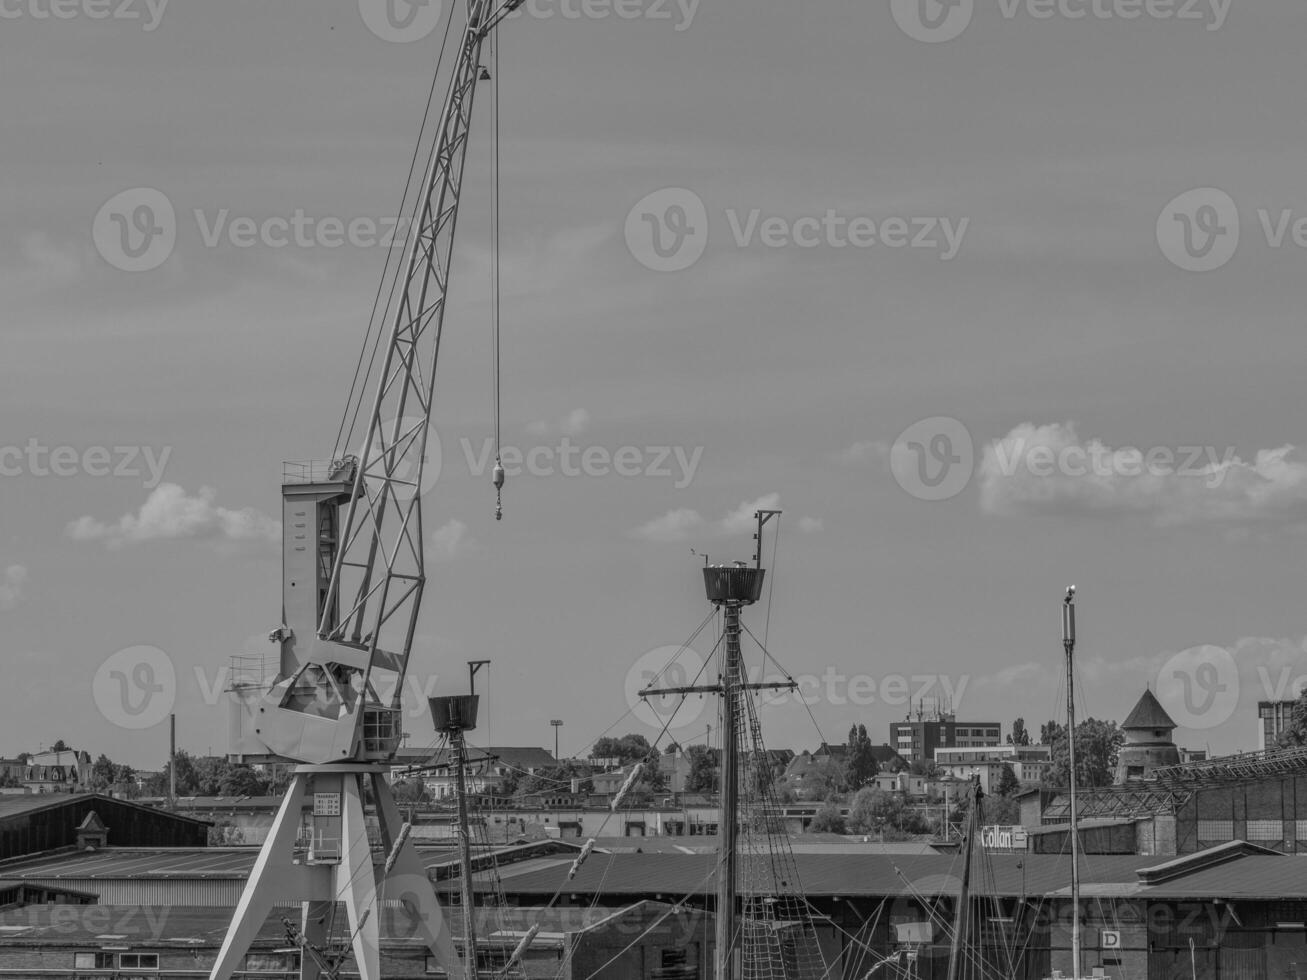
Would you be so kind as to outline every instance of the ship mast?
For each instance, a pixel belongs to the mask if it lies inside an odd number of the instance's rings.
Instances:
[[[1079,906],[1080,895],[1078,818],[1077,799],[1077,774],[1075,744],[1074,654],[1075,642],[1075,586],[1071,585],[1066,591],[1063,606],[1063,644],[1066,658],[1067,682],[1068,745],[1070,821],[1072,919],[1072,980],[1077,980],[1081,975],[1081,928]]]
[[[471,836],[467,800],[466,770],[468,758],[465,733],[476,728],[479,699],[475,692],[475,675],[488,661],[469,661],[469,694],[430,698],[429,705],[435,730],[449,738],[456,785],[461,888],[464,919],[464,963],[468,980],[475,980],[477,973],[475,918],[475,902],[471,853]]]
[[[639,697],[713,693],[721,697],[720,727],[722,746],[718,827],[719,849],[716,876],[716,938],[714,980],[735,980],[734,964],[739,943],[737,911],[739,831],[739,792],[740,744],[745,693],[754,690],[794,690],[798,684],[793,681],[770,683],[749,683],[743,670],[740,639],[742,608],[759,601],[766,570],[761,567],[762,531],[767,522],[781,513],[777,510],[756,511],[755,551],[753,568],[745,562],[704,566],[703,572],[708,601],[722,610],[724,622],[722,665],[717,685],[640,690]]]
[[[979,776],[974,776],[970,790],[970,803],[964,851],[964,858],[948,968],[947,980],[958,980],[962,953],[970,923],[971,877],[975,843],[980,825],[983,794]]]

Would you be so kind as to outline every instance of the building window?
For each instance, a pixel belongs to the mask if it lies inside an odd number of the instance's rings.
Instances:
[[[1200,841],[1218,841],[1222,842],[1233,840],[1234,836],[1233,821],[1227,820],[1197,820],[1197,836]]]
[[[119,957],[119,970],[133,969],[158,971],[159,965],[159,958],[157,953],[122,953]]]
[[[96,952],[79,952],[74,954],[74,967],[78,970],[98,970],[114,968],[114,957],[112,953]]]
[[[682,948],[664,949],[660,951],[659,967],[651,971],[651,980],[694,980],[698,975],[697,965],[688,948]]]
[[[1248,820],[1246,838],[1251,841],[1282,841],[1284,834],[1284,823],[1280,820]]]

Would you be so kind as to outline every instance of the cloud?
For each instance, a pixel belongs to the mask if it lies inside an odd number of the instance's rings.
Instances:
[[[456,519],[452,519],[431,534],[432,557],[438,561],[451,561],[458,557],[476,551],[478,546],[465,523]]]
[[[1251,461],[1243,461],[1232,448],[1198,447],[1109,447],[1098,439],[1080,440],[1073,423],[1044,425],[1023,423],[985,447],[979,467],[980,503],[986,513],[1009,516],[1037,514],[1142,514],[1163,525],[1203,522],[1301,521],[1307,518],[1307,461],[1297,459],[1294,446],[1259,450]]]
[[[591,420],[589,413],[584,408],[576,408],[558,422],[538,421],[527,424],[527,430],[531,435],[544,436],[554,434],[559,434],[567,436],[578,436],[589,428]]]
[[[698,511],[686,508],[676,509],[633,530],[632,536],[646,540],[658,542],[671,542],[684,541],[694,537],[719,537],[751,532],[755,526],[755,511],[777,509],[780,501],[779,493],[771,493],[752,501],[745,501],[714,523],[706,521]]]
[[[103,540],[112,548],[152,541],[189,539],[219,543],[275,543],[281,539],[281,526],[279,522],[252,508],[232,510],[214,505],[216,491],[202,486],[196,496],[188,496],[181,486],[165,482],[155,489],[136,513],[123,515],[116,523],[106,524],[86,515],[67,525],[67,532],[74,540],[85,541]]]
[[[682,508],[670,511],[661,517],[652,520],[637,528],[632,532],[633,536],[655,542],[671,542],[688,540],[692,533],[702,528],[705,522],[701,515],[693,509]]]
[[[7,610],[14,608],[24,597],[25,587],[29,579],[28,571],[25,566],[15,564],[4,569],[0,576],[0,609]]]
[[[855,442],[837,454],[837,461],[845,465],[858,465],[887,458],[891,448],[888,443],[879,440]]]
[[[814,533],[824,530],[824,520],[808,516],[800,517],[798,524],[800,531],[807,533]]]

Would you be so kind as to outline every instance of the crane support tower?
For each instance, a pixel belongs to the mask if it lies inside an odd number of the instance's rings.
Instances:
[[[384,920],[387,934],[420,939],[450,977],[475,977],[475,955],[461,961],[424,868],[408,839],[385,775],[401,741],[401,697],[426,581],[423,545],[422,477],[475,88],[486,73],[479,60],[485,39],[523,0],[463,0],[466,19],[426,170],[416,196],[405,254],[395,273],[395,299],[378,363],[377,385],[359,454],[319,463],[288,464],[283,476],[283,619],[269,636],[280,657],[274,677],[233,684],[230,758],[244,763],[295,763],[290,785],[244,889],[210,977],[223,980],[244,969],[247,951],[275,907],[301,903],[301,978],[324,977],[321,957],[306,954],[327,942],[337,903],[343,903],[355,969],[362,980],[381,980],[380,939]],[[374,863],[364,806],[369,791],[375,806],[383,864]]]

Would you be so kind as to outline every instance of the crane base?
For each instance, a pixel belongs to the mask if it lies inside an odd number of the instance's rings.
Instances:
[[[300,901],[299,933],[302,940],[300,977],[304,980],[320,980],[327,967],[318,955],[327,939],[326,923],[337,902],[344,903],[355,968],[361,980],[382,980],[380,946],[383,922],[387,938],[419,938],[451,978],[467,975],[423,865],[410,841],[392,855],[403,824],[381,766],[362,764],[298,766],[245,887],[209,979],[226,980],[245,969],[246,953],[276,907]],[[389,872],[374,863],[363,811],[365,778],[373,794],[385,852],[394,858]]]

